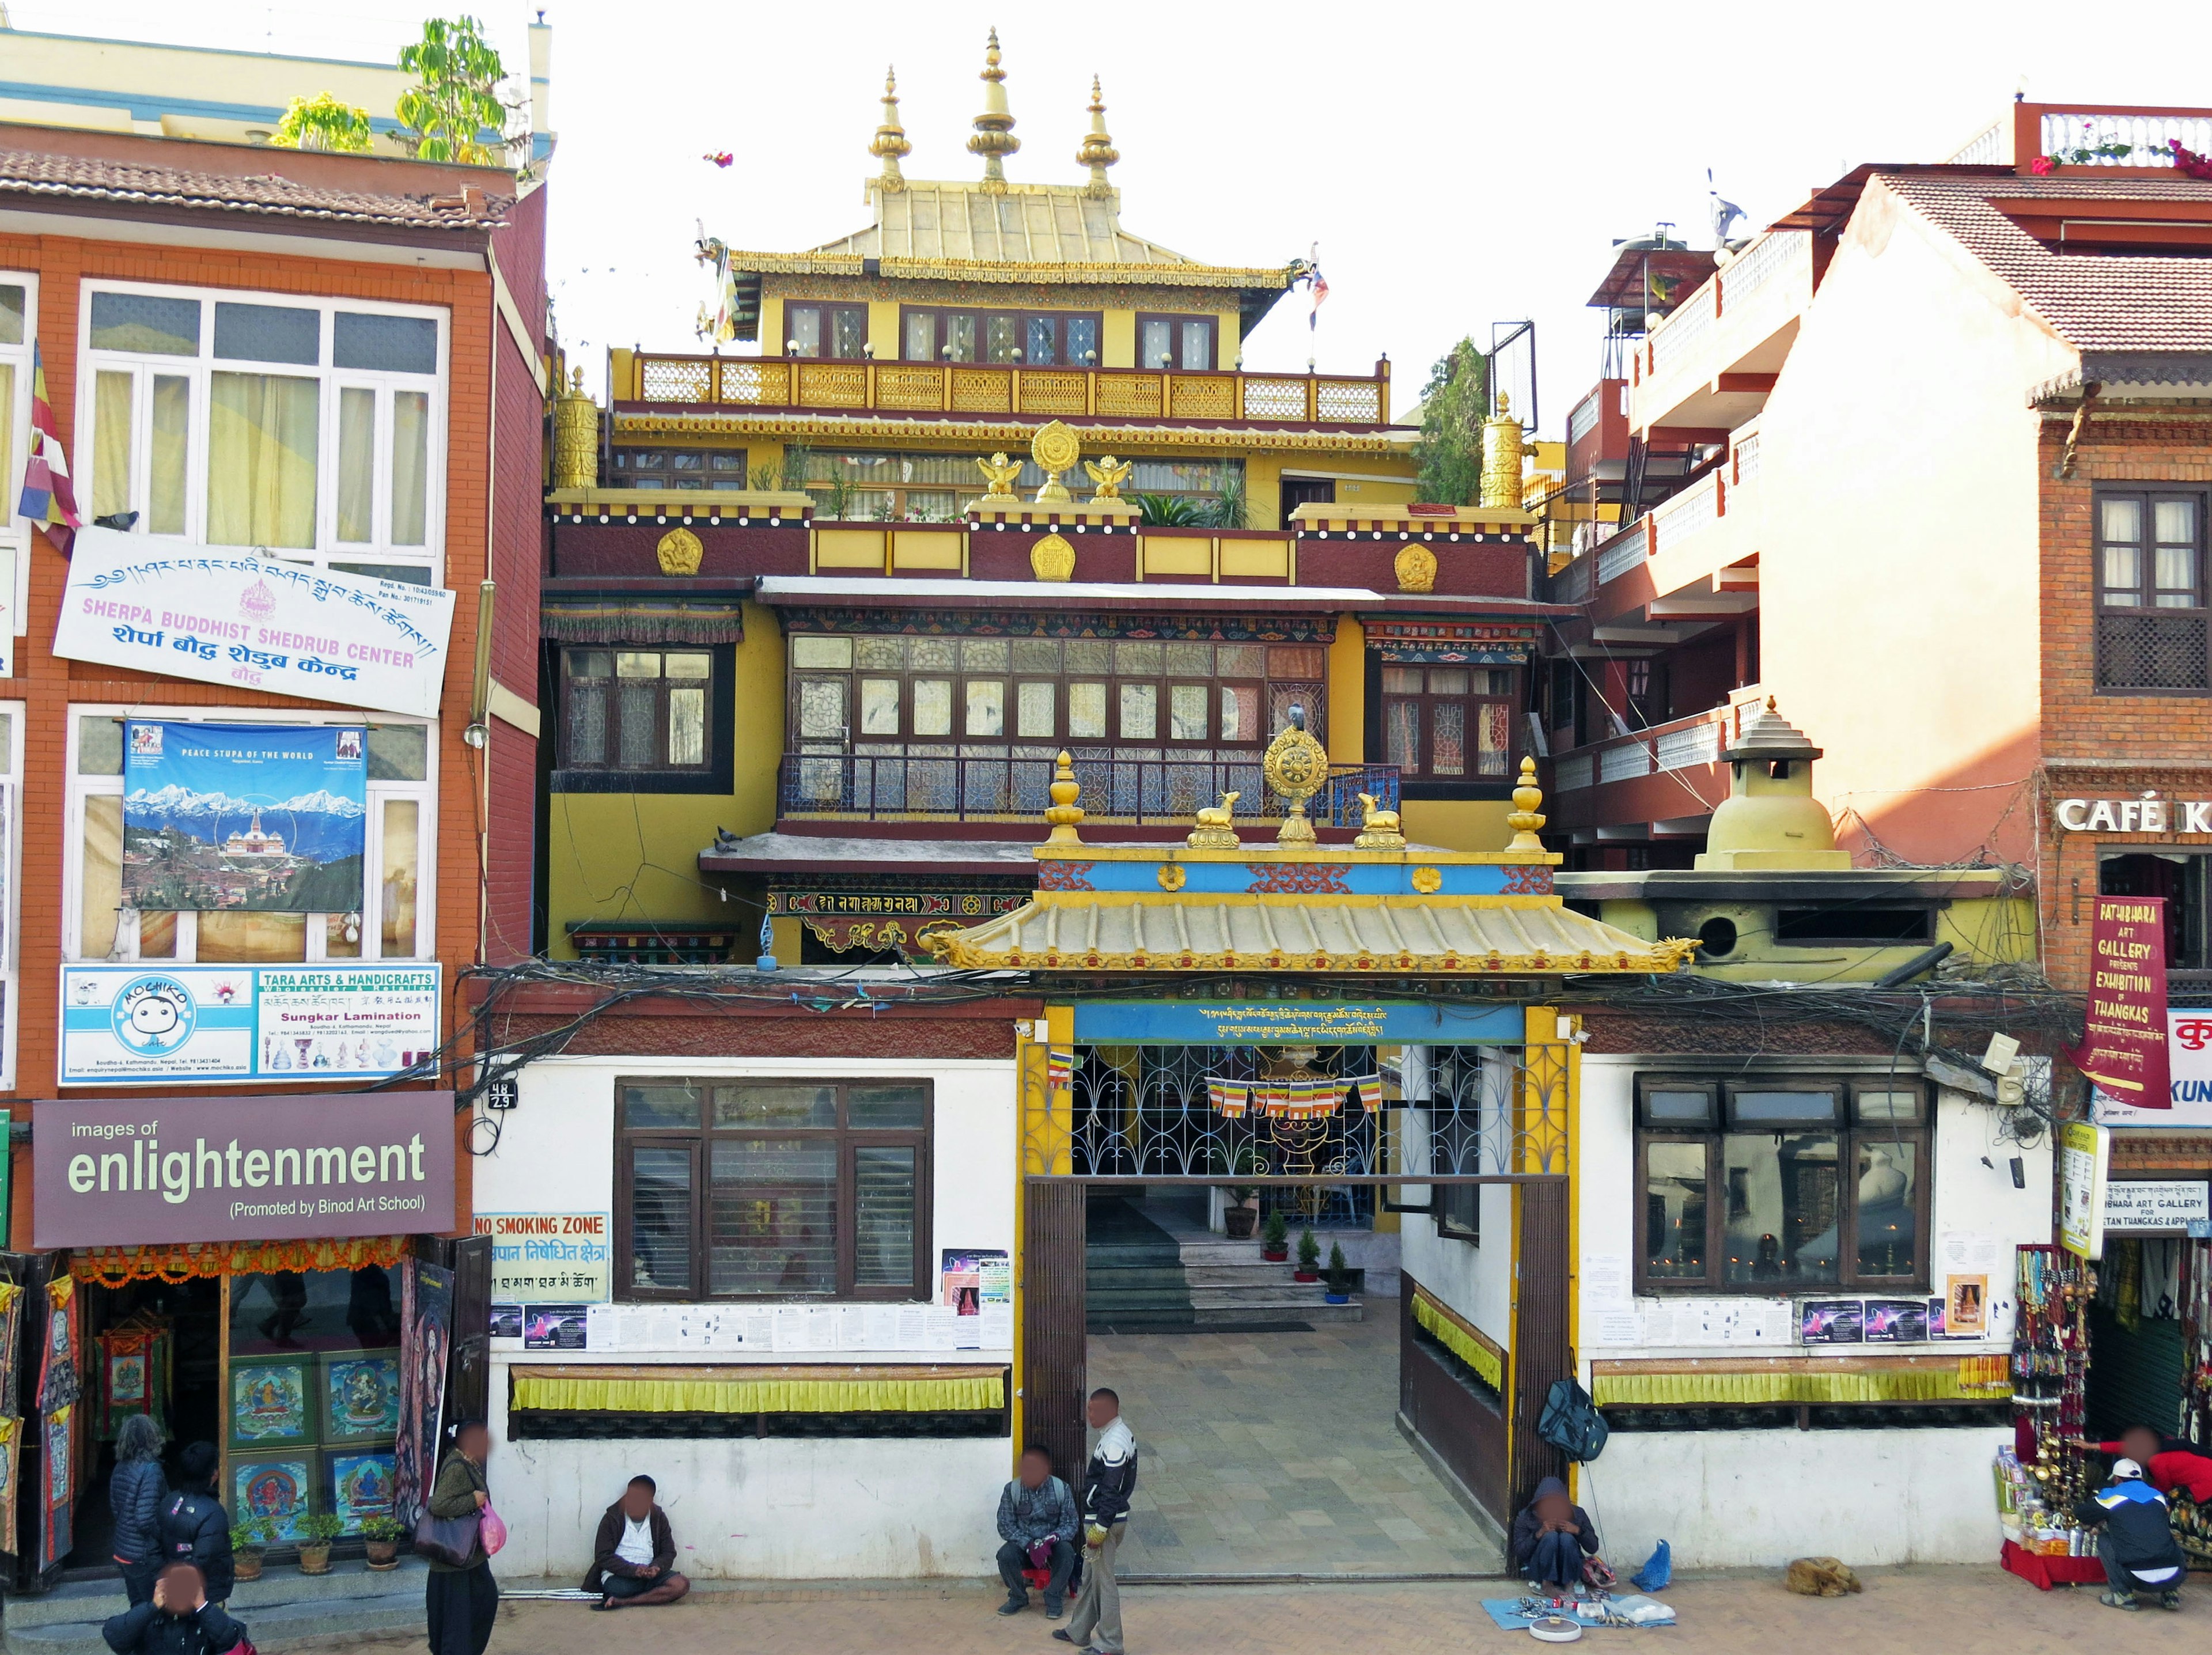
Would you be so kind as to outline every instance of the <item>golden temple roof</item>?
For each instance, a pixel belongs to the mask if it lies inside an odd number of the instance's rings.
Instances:
[[[1125,266],[1195,266],[1197,261],[1123,229],[1119,222],[1119,192],[1109,188],[1103,196],[1088,193],[1085,186],[1007,183],[999,192],[986,192],[981,181],[906,181],[903,190],[885,191],[872,179],[866,188],[876,221],[869,227],[812,249],[814,253],[937,262]],[[1240,280],[1262,272],[1233,271]],[[1283,271],[1264,272],[1282,279]]]

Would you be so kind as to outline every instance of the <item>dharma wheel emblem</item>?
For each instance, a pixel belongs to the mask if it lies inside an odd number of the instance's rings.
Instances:
[[[1306,801],[1327,784],[1328,764],[1327,751],[1306,729],[1303,707],[1291,707],[1289,725],[1275,737],[1262,758],[1262,772],[1270,788],[1285,800],[1288,807],[1277,837],[1282,845],[1311,845],[1317,840],[1306,811]]]

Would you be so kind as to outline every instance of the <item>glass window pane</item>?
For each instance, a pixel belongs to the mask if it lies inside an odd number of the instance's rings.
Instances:
[[[374,781],[427,779],[428,748],[428,727],[422,725],[371,725],[367,741],[368,779]]]
[[[122,800],[120,794],[91,795],[85,799],[81,881],[79,958],[88,960],[106,959],[113,952],[121,894]]]
[[[1909,1141],[1862,1142],[1857,1149],[1857,1270],[1861,1276],[1911,1277],[1918,1275],[1917,1202],[1918,1163],[1917,1145]]]
[[[1723,1141],[1726,1201],[1724,1279],[1730,1284],[1772,1283],[1779,1292],[1798,1286],[1832,1284],[1838,1279],[1838,1226],[1840,1214],[1837,1139],[1832,1134],[1782,1134],[1764,1132],[1729,1134]]]
[[[2103,587],[2106,603],[2129,607],[2140,604],[2142,556],[2139,547],[2108,545],[2104,551]]]
[[[176,952],[177,915],[173,912],[158,912],[141,910],[138,915],[138,937],[137,957],[141,959],[174,959]]]
[[[411,799],[388,799],[384,801],[380,896],[382,957],[403,958],[416,957],[419,869],[421,858],[421,801]]]
[[[1000,679],[969,679],[965,685],[965,733],[969,736],[995,737],[1004,733],[1006,683]]]
[[[16,434],[15,400],[15,368],[14,363],[0,362],[0,478],[20,479],[22,468],[15,460]],[[16,482],[0,483],[0,493],[11,493],[20,486]],[[6,508],[12,515],[15,501],[9,499]]]
[[[857,359],[863,356],[866,336],[866,313],[865,309],[841,307],[832,311],[831,356],[839,359]]]
[[[1431,694],[1462,696],[1469,692],[1469,674],[1465,668],[1432,667],[1428,670],[1428,690]]]
[[[951,733],[952,709],[952,685],[949,679],[924,678],[913,681],[913,733],[918,736],[944,736]]]
[[[1017,318],[1008,314],[992,314],[985,318],[985,360],[991,362],[1007,362],[1012,361],[1012,353],[1019,343]]]
[[[1431,703],[1431,773],[1438,776],[1459,776],[1466,774],[1466,703],[1456,701],[1439,701]]]
[[[26,338],[27,289],[21,285],[0,283],[0,344],[21,344]]]
[[[1421,668],[1386,665],[1382,669],[1382,688],[1386,694],[1401,694],[1412,695],[1422,693],[1424,686],[1424,673]]]
[[[2155,538],[2161,543],[2175,543],[2193,546],[2197,538],[2197,502],[2185,499],[2166,499],[2155,502],[2153,508]]]
[[[918,637],[910,641],[911,666],[918,670],[936,671],[951,670],[956,663],[955,641],[950,639]]]
[[[201,301],[147,295],[97,292],[92,295],[91,349],[134,353],[197,356],[199,353],[202,311]]]
[[[1024,681],[1018,685],[1018,735],[1026,738],[1050,738],[1055,733],[1056,686],[1049,681]]]
[[[863,678],[860,683],[861,729],[862,734],[896,736],[899,732],[901,682],[896,678]]]
[[[1180,367],[1185,371],[1210,371],[1212,367],[1212,332],[1211,323],[1206,320],[1186,320],[1181,325],[1182,350]]]
[[[437,325],[428,318],[340,312],[334,316],[333,361],[337,368],[433,375],[437,370]]]
[[[178,535],[186,532],[185,504],[188,487],[190,381],[180,375],[156,374],[152,380],[152,425],[149,486],[149,532]]]
[[[1220,739],[1224,742],[1255,742],[1261,738],[1259,709],[1259,691],[1256,685],[1223,685],[1220,690]]]
[[[1158,685],[1151,683],[1136,684],[1124,683],[1120,687],[1119,735],[1122,739],[1149,740],[1157,738]]]
[[[129,372],[102,370],[96,374],[95,389],[92,514],[97,518],[130,511],[132,490],[131,461],[133,445],[132,417],[134,376]]]
[[[675,1129],[696,1129],[702,1123],[702,1099],[700,1089],[685,1081],[625,1085],[622,1089],[622,1125],[627,1130]]]
[[[339,392],[338,475],[337,480],[337,538],[342,542],[368,542],[374,538],[374,504],[376,392],[371,388],[348,386]]]
[[[1263,646],[1250,644],[1224,644],[1217,647],[1217,670],[1220,677],[1259,678],[1265,675],[1265,650]]]
[[[711,1142],[711,1190],[708,1215],[708,1291],[715,1294],[828,1294],[836,1291],[836,1145],[830,1139],[719,1139]]]
[[[216,358],[313,366],[320,362],[320,312],[310,309],[218,301],[215,307],[214,354]]]
[[[1056,361],[1055,343],[1056,326],[1054,319],[1048,317],[1034,316],[1027,319],[1025,342],[1026,361],[1031,364],[1052,364]]]
[[[429,398],[426,392],[395,391],[392,400],[392,467],[390,538],[393,545],[413,546],[427,545],[428,472]]]
[[[914,1282],[915,1272],[916,1152],[909,1147],[859,1146],[854,1149],[854,1285],[856,1288],[908,1287]]]
[[[1170,727],[1169,739],[1178,741],[1201,742],[1208,739],[1207,704],[1209,698],[1206,685],[1177,684],[1170,687]]]
[[[98,715],[83,715],[78,720],[78,753],[77,773],[85,776],[120,776],[123,769],[123,722],[117,718]]]
[[[700,687],[672,687],[668,693],[669,721],[667,763],[679,766],[697,766],[706,764],[706,691]]]
[[[805,1082],[783,1084],[749,1082],[714,1087],[712,1125],[720,1128],[757,1128],[789,1129],[835,1128],[836,1087]]]
[[[1385,699],[1383,709],[1385,761],[1410,772],[1419,769],[1419,701],[1408,698]]]
[[[315,545],[319,385],[316,380],[295,377],[219,372],[212,374],[208,536],[210,544],[311,550]]]
[[[903,640],[896,637],[864,637],[854,639],[855,664],[860,668],[896,671],[904,665]]]
[[[1774,1089],[1735,1091],[1730,1099],[1731,1124],[1743,1126],[1767,1123],[1829,1123],[1837,1119],[1837,1098],[1832,1089]]]
[[[1512,709],[1509,703],[1490,702],[1478,704],[1475,709],[1478,725],[1478,771],[1484,776],[1502,776],[1508,773],[1511,744]]]
[[[567,764],[571,766],[598,767],[606,763],[607,686],[605,680],[572,680],[568,690],[566,734]]]
[[[356,914],[327,914],[323,916],[323,949],[325,958],[359,958],[362,950],[361,917]]]
[[[963,670],[972,672],[1000,672],[1008,669],[1008,644],[1006,639],[969,638],[961,641],[960,661]]]
[[[1066,344],[1066,360],[1072,363],[1083,364],[1095,362],[1097,348],[1097,319],[1091,317],[1070,318],[1065,324]]]
[[[1920,1117],[1921,1094],[1914,1090],[1860,1091],[1855,1099],[1855,1117],[1862,1122],[1917,1120]]]
[[[616,703],[617,719],[617,764],[623,769],[653,768],[660,762],[658,749],[658,695],[654,684],[618,683]]]
[[[909,362],[926,362],[935,358],[935,319],[933,313],[908,313],[904,320],[904,357]]]
[[[1103,739],[1107,733],[1107,685],[1104,682],[1085,680],[1068,684],[1068,735],[1074,739]]]
[[[1680,1279],[1703,1280],[1706,1275],[1707,1147],[1701,1143],[1651,1142],[1646,1147],[1647,1172],[1645,1196],[1645,1266],[1647,1276],[1656,1280]]]
[[[1161,644],[1154,642],[1125,642],[1115,644],[1114,653],[1115,672],[1121,676],[1155,676],[1164,672],[1164,651]]]
[[[975,321],[973,315],[951,315],[945,319],[945,344],[948,349],[950,360],[963,362],[974,362],[976,359]]]
[[[1106,672],[1110,670],[1110,648],[1107,641],[1094,639],[1076,639],[1067,641],[1064,646],[1066,668],[1071,672],[1089,674]]]
[[[852,666],[853,642],[852,638],[803,635],[791,639],[791,660],[795,667],[820,670],[843,670]]]
[[[707,680],[711,675],[711,655],[704,651],[669,652],[663,658],[662,676],[672,680],[684,681]]]
[[[694,1197],[690,1150],[674,1146],[630,1145],[630,1225],[631,1278],[634,1287],[687,1292],[693,1290],[691,1243],[694,1227]]]
[[[196,958],[205,964],[271,964],[304,961],[306,952],[306,914],[245,910],[204,910],[199,914]]]
[[[1714,1123],[1713,1093],[1703,1089],[1670,1089],[1653,1088],[1644,1093],[1644,1119],[1652,1124],[1710,1125]]]
[[[1173,365],[1173,325],[1168,319],[1145,319],[1141,324],[1141,343],[1139,358],[1139,367],[1155,369]]]
[[[1267,677],[1277,679],[1321,679],[1324,675],[1323,649],[1317,646],[1291,645],[1267,646]]]
[[[903,1084],[856,1086],[848,1089],[848,1125],[857,1129],[921,1129],[926,1124],[929,1091],[926,1086]]]
[[[2142,502],[2136,499],[2126,497],[2107,497],[2101,502],[2101,537],[2108,543],[2138,543],[2142,538]]]
[[[2159,604],[2163,606],[2187,607],[2195,605],[2196,554],[2193,547],[2160,545],[2155,551],[2156,584],[2159,589]]]
[[[1061,664],[1059,642],[1055,640],[1018,639],[1012,641],[1012,666],[1016,672],[1052,673],[1058,672]]]
[[[1165,645],[1165,670],[1171,675],[1197,678],[1212,676],[1214,671],[1213,647],[1209,643],[1172,642]]]
[[[822,317],[819,307],[811,306],[787,306],[786,309],[786,344],[790,354],[800,356],[819,356],[821,350]]]

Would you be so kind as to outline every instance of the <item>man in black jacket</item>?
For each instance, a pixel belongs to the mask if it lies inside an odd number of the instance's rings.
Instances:
[[[2144,1480],[2142,1466],[2124,1457],[2114,1463],[2111,1484],[2080,1501],[2075,1513],[2082,1526],[2098,1530],[2098,1555],[2106,1571],[2110,1589],[2099,1601],[2107,1607],[2132,1611],[2140,1608],[2136,1596],[2139,1588],[2158,1591],[2162,1608],[2178,1610],[2186,1560],[2172,1536],[2169,1508],[2165,1496]]]
[[[688,1593],[689,1579],[672,1569],[677,1550],[669,1518],[656,1500],[657,1486],[653,1477],[641,1474],[631,1479],[623,1497],[605,1511],[595,1538],[593,1563],[584,1581],[583,1590],[599,1593],[602,1600],[592,1607],[603,1610],[675,1603]]]
[[[163,1568],[155,1582],[150,1599],[106,1621],[101,1636],[116,1655],[225,1655],[246,1639],[246,1628],[209,1600],[202,1571],[189,1563],[173,1563]]]
[[[1124,1645],[1114,1563],[1127,1524],[1136,1484],[1137,1445],[1132,1430],[1120,1416],[1118,1394],[1102,1387],[1091,1393],[1087,1408],[1088,1421],[1099,1435],[1086,1471],[1082,1501],[1087,1517],[1083,1578],[1068,1628],[1053,1632],[1053,1638],[1084,1647],[1096,1655],[1122,1655]]]
[[[222,1604],[232,1595],[234,1572],[228,1516],[212,1490],[212,1481],[220,1460],[214,1445],[203,1441],[191,1444],[179,1457],[180,1486],[162,1505],[159,1524],[160,1553],[164,1563],[190,1562],[201,1573],[209,1601]]]

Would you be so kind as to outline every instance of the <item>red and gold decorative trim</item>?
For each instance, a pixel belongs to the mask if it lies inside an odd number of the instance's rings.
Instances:
[[[241,1242],[238,1243],[179,1244],[166,1246],[79,1249],[70,1263],[71,1278],[116,1287],[135,1281],[157,1280],[174,1285],[191,1279],[271,1272],[349,1269],[369,1264],[393,1266],[408,1255],[410,1244],[407,1236]],[[62,1277],[56,1285],[65,1287],[70,1279]]]

